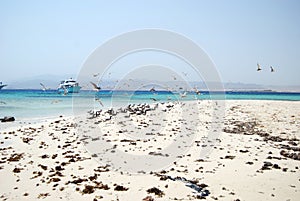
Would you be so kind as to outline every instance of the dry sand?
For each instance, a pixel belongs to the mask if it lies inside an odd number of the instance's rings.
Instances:
[[[123,111],[115,115],[103,112],[98,117],[87,119],[83,117],[62,117],[50,120],[46,122],[7,128],[0,127],[0,196],[1,200],[146,200],[193,200],[197,199],[216,200],[299,200],[300,194],[300,102],[274,101],[226,101],[225,115],[224,119],[214,116],[214,111],[222,106],[210,101],[197,101],[175,104],[151,105],[151,110],[147,111],[141,106],[134,112]],[[129,162],[124,170],[120,166],[124,162],[106,161],[101,159],[121,152],[134,156],[147,156],[151,160],[157,159],[158,163],[154,163],[137,173],[133,167],[140,165]],[[180,146],[173,154],[163,149],[181,140],[192,140],[188,146]],[[105,152],[97,153],[97,147],[89,146],[93,143],[105,143],[113,147]],[[157,167],[160,163],[164,165],[158,170],[151,171],[152,166]],[[91,134],[90,130],[100,130],[102,134]],[[205,148],[209,148],[206,155],[200,155]],[[186,138],[185,134],[193,134],[191,138]],[[142,139],[138,138],[139,133],[144,134]]]

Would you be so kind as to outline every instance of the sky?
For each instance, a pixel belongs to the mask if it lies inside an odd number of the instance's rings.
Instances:
[[[186,37],[193,41],[205,51],[215,65],[223,82],[236,82],[269,85],[300,85],[300,2],[296,0],[276,0],[206,1],[197,0],[181,1],[177,0],[125,1],[27,1],[2,0],[0,6],[0,81],[9,82],[34,76],[45,75],[52,75],[77,74],[90,54],[98,47],[110,39],[121,34],[135,30],[151,28],[173,31]],[[260,73],[255,70],[258,62],[263,69]],[[271,73],[269,69],[272,64],[276,72]]]

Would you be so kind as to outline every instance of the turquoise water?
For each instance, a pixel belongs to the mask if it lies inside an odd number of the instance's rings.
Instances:
[[[192,92],[186,94],[186,97],[181,97],[179,93],[174,93],[163,91],[157,91],[154,93],[147,91],[103,91],[99,92],[89,91],[82,91],[77,94],[71,94],[65,95],[59,94],[54,90],[45,91],[39,90],[5,90],[0,90],[0,117],[7,116],[13,116],[17,119],[53,117],[57,117],[60,115],[68,116],[73,114],[73,108],[76,107],[76,112],[80,111],[85,113],[89,110],[94,109],[98,109],[114,107],[123,107],[130,103],[148,103],[170,101],[178,100],[185,101],[199,99],[215,99],[238,100],[272,100],[295,101],[300,101],[300,93],[274,92],[253,92],[255,91],[247,92],[218,92],[210,93],[206,91],[202,92],[200,96]],[[102,102],[103,106],[95,99],[99,98]]]

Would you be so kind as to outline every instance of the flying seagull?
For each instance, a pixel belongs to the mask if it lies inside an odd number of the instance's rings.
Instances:
[[[42,83],[40,83],[41,86],[43,91],[49,90],[51,88],[46,88],[44,84]]]
[[[102,107],[104,107],[104,106],[101,100],[99,99],[101,98],[95,98],[95,100],[99,102]]]
[[[271,73],[272,72],[274,72],[274,70],[272,66],[270,66]]]
[[[200,95],[202,93],[196,88],[198,87],[194,87],[194,90],[197,95]]]
[[[262,70],[258,62],[257,64],[257,71],[261,71]]]
[[[100,73],[95,73],[97,74],[93,74],[93,77],[95,77],[99,76]]]
[[[89,82],[93,85],[94,90],[99,91],[100,91],[101,87],[100,87],[94,83],[93,82]]]
[[[186,97],[187,93],[186,90],[184,93],[180,93],[180,97],[182,98]]]
[[[55,104],[61,102],[63,100],[54,100],[50,103],[53,104]]]
[[[63,95],[67,95],[68,93],[68,91],[65,86],[63,87],[64,93]]]
[[[153,92],[155,92],[156,91],[154,87],[153,87],[148,91]]]
[[[186,72],[182,72],[183,75],[186,76],[187,76],[187,73]]]

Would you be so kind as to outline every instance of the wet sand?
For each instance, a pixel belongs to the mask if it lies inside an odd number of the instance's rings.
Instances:
[[[171,103],[135,106],[114,111],[103,111],[99,114],[76,117],[61,117],[34,124],[24,124],[11,127],[1,128],[0,135],[0,196],[1,200],[149,200],[194,200],[198,199],[215,200],[297,200],[300,196],[300,102],[274,101],[226,101],[225,115],[224,119],[214,116],[214,111],[222,106],[210,101],[197,101],[181,103]],[[140,165],[129,162],[124,170],[118,166],[124,162],[114,165],[113,161],[101,160],[113,153],[123,153],[131,155],[144,155],[155,161],[168,162],[158,170],[151,171],[151,165],[156,168],[157,163],[152,164],[144,171],[140,168],[138,174],[133,167]],[[183,139],[193,141],[185,147],[181,145],[175,153],[164,152],[164,148]],[[93,143],[107,144],[111,146],[107,152],[93,152],[92,147],[88,147]],[[89,131],[98,129],[102,130],[99,136]],[[207,154],[201,155],[202,151],[208,148]],[[139,140],[139,133],[146,134]],[[191,138],[184,138],[188,134],[193,134]]]

